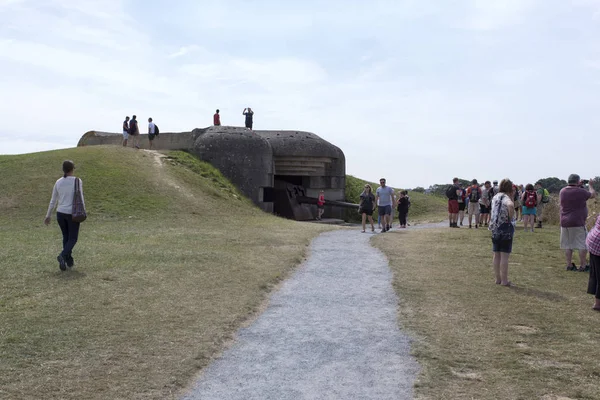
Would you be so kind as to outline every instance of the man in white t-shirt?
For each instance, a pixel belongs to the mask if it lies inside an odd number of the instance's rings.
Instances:
[[[386,179],[381,177],[380,182],[380,187],[377,188],[376,193],[376,198],[378,206],[378,212],[382,219],[382,233],[390,230],[391,226],[391,215],[392,207],[395,202],[394,190],[390,187],[386,186]]]
[[[149,148],[152,149],[153,147],[153,142],[155,138],[155,125],[153,122],[152,118],[149,118],[148,121],[149,123],[148,128]]]

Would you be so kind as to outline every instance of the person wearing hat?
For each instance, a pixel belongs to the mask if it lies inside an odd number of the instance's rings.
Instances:
[[[589,191],[585,187],[586,181],[581,181],[580,176],[576,174],[571,174],[568,178],[568,186],[562,189],[559,194],[560,210],[560,222],[561,230],[560,243],[561,249],[565,251],[566,263],[566,271],[589,271],[589,267],[586,263],[587,249],[586,242],[587,230],[585,225],[588,215],[587,200],[596,197],[596,192],[590,182]],[[572,261],[573,250],[579,250],[580,269],[578,269]]]

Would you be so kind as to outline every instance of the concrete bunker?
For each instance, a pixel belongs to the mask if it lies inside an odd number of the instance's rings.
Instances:
[[[345,156],[339,148],[310,132],[296,131],[250,131],[244,128],[224,126],[214,126],[189,132],[173,133],[161,133],[159,139],[154,141],[155,150],[186,150],[216,167],[262,210],[297,220],[313,220],[317,214],[316,201],[320,190],[324,190],[326,202],[324,217],[341,218],[343,213],[345,190]],[[122,136],[116,133],[111,133],[91,131],[83,135],[77,146],[109,144],[120,145]],[[143,144],[146,135],[141,135]]]

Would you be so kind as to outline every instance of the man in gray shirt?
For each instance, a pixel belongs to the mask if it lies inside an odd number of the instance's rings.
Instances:
[[[380,182],[381,186],[377,188],[376,193],[376,198],[378,206],[378,212],[382,219],[382,233],[388,231],[391,227],[391,217],[392,207],[395,202],[394,194],[394,190],[390,187],[386,186],[386,179],[381,177]]]

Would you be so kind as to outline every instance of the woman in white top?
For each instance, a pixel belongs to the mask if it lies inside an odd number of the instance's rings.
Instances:
[[[67,267],[71,267],[75,264],[72,255],[72,251],[78,239],[80,223],[72,221],[72,213],[76,179],[78,179],[81,193],[81,197],[83,201],[83,192],[81,179],[74,177],[73,174],[75,167],[72,161],[68,160],[63,162],[63,167],[64,176],[56,181],[44,223],[49,226],[51,219],[51,214],[55,207],[57,208],[57,221],[63,236],[63,249],[57,258],[60,270],[65,271]]]
[[[508,279],[508,262],[512,247],[514,232],[514,226],[513,222],[514,218],[513,187],[513,183],[508,179],[503,179],[500,184],[499,191],[493,198],[491,202],[491,216],[488,230],[492,231],[492,240],[494,256],[493,262],[496,280],[496,284],[500,284],[504,286],[512,286],[512,284]]]

